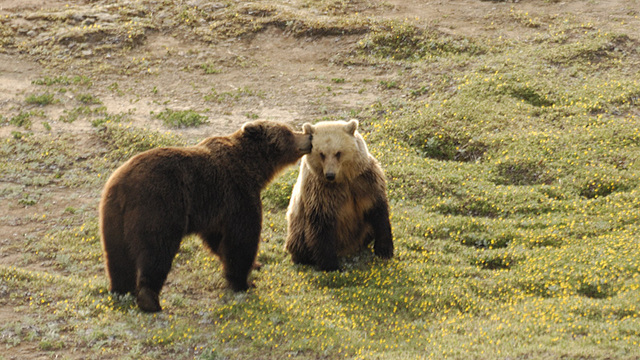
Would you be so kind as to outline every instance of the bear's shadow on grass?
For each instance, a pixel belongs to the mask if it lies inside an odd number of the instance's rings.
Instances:
[[[351,257],[341,259],[342,271],[322,272],[311,266],[299,266],[299,270],[308,274],[311,285],[320,290],[328,289],[339,302],[350,303],[354,301],[354,294],[365,298],[376,297],[376,302],[380,304],[388,304],[393,308],[392,304],[399,304],[399,299],[410,294],[421,298],[425,296],[420,290],[423,284],[411,272],[404,268],[403,262],[397,258],[386,260],[377,258],[369,248]]]
[[[341,271],[335,271],[325,272],[318,270],[314,265],[295,265],[296,269],[311,276],[312,282],[319,289],[325,288],[336,289],[358,286],[362,284],[353,281],[353,275],[357,273],[363,273],[371,270],[376,264],[385,262],[374,256],[370,249],[366,249],[352,256],[340,259],[340,263]]]
[[[319,290],[327,290],[333,300],[342,304],[341,309],[353,309],[349,311],[360,312],[356,303],[363,304],[362,309],[370,307],[364,304],[375,304],[376,312],[371,314],[368,310],[366,317],[383,321],[395,317],[398,313],[415,314],[425,310],[420,308],[421,301],[430,299],[434,307],[437,302],[428,294],[424,293],[423,284],[412,272],[405,268],[406,263],[396,258],[389,260],[382,260],[367,252],[342,260],[343,272],[335,272],[323,273],[309,267],[309,271],[317,272],[310,278],[311,283]],[[416,302],[412,301],[406,301],[406,297],[421,300]]]

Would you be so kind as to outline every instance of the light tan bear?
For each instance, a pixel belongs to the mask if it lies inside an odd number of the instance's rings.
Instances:
[[[391,258],[393,254],[393,244],[384,174],[378,162],[370,153],[362,137],[357,131],[358,120],[348,121],[320,122],[315,125],[303,124],[304,131],[312,135],[312,151],[302,158],[299,176],[294,187],[287,214],[288,226],[286,248],[291,254],[294,263],[316,265],[320,270],[329,271],[340,270],[339,257],[351,255],[359,251],[373,241],[374,253],[381,258]]]

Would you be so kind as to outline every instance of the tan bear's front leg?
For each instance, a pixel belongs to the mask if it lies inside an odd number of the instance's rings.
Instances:
[[[373,207],[370,211],[365,214],[365,220],[370,224],[373,229],[374,235],[374,252],[376,256],[384,259],[388,259],[393,257],[394,248],[392,236],[391,225],[389,219],[389,214],[387,202],[386,201],[381,201]]]
[[[317,214],[315,216],[311,216],[309,220],[310,223],[305,234],[306,241],[311,251],[313,262],[320,271],[340,271],[340,265],[337,253],[337,231],[334,223],[329,220],[334,217],[324,217]]]

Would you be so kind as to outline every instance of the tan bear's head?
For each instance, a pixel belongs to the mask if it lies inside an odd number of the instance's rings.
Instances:
[[[306,165],[319,177],[329,182],[340,182],[352,180],[365,169],[369,156],[367,147],[362,137],[357,131],[358,121],[354,119],[347,122],[343,121],[334,121],[320,122],[314,125],[307,123],[303,125],[304,132],[312,135],[312,152],[305,157]]]

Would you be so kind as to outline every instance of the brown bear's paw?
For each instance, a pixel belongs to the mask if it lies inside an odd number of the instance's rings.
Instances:
[[[255,288],[256,287],[254,283],[249,283],[245,282],[243,283],[230,283],[230,285],[231,289],[235,292],[245,292],[251,288]]]
[[[158,312],[162,310],[162,309],[159,303],[159,297],[157,293],[148,288],[144,287],[145,288],[141,288],[137,295],[137,302],[138,306],[142,311],[147,312]]]
[[[393,246],[376,246],[375,245],[374,250],[375,255],[383,259],[391,259],[393,256]]]

